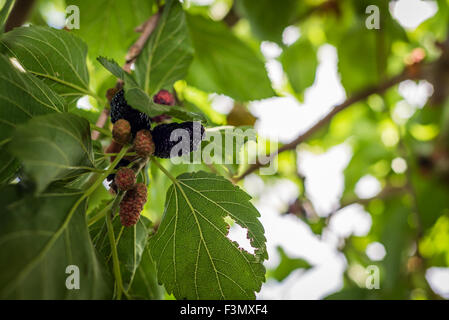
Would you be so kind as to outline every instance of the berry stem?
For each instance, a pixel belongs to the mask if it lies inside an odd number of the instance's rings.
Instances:
[[[153,158],[153,162],[173,183],[177,184],[177,182],[176,178],[171,175],[157,160]]]
[[[110,244],[112,254],[113,262],[113,269],[116,282],[117,295],[117,299],[120,301],[123,290],[123,284],[121,275],[119,259],[118,258],[118,254],[116,246],[115,237],[113,228],[111,215],[107,214],[106,215],[106,221],[108,232],[108,236]]]
[[[92,124],[90,124],[92,130],[94,131],[98,131],[98,132],[103,134],[109,137],[112,137],[112,135],[111,131],[105,129],[96,125]]]
[[[88,227],[92,226],[94,224],[102,218],[104,217],[104,216],[109,210],[113,202],[113,200],[112,200],[107,203],[107,204],[101,211],[94,216],[88,220]]]

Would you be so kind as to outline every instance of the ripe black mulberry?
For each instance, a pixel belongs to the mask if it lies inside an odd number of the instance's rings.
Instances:
[[[197,149],[204,136],[204,127],[198,122],[185,122],[181,123],[176,123],[162,124],[155,127],[152,131],[152,135],[155,146],[155,150],[154,155],[161,158],[167,158],[185,155]],[[188,144],[184,144],[186,138],[190,140],[187,140]],[[172,153],[172,149],[177,146],[173,154]],[[178,143],[182,143],[178,147]]]
[[[111,101],[111,122],[114,123],[120,119],[125,119],[130,123],[131,127],[131,132],[134,137],[138,130],[146,129],[150,129],[151,121],[149,117],[145,114],[129,106],[124,96],[124,91],[120,90],[113,98]]]

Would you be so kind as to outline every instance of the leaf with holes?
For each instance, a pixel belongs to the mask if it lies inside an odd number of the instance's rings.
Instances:
[[[20,160],[21,160],[27,173],[33,178],[36,184],[38,192],[43,191],[48,185],[51,182],[58,179],[74,177],[95,167],[94,162],[92,148],[92,142],[90,136],[90,126],[87,120],[75,115],[67,113],[54,114],[37,117],[22,125],[18,126],[8,147],[9,152]]]
[[[262,262],[268,258],[265,243],[264,229],[258,219],[259,213],[250,202],[250,196],[227,180],[219,176],[201,171],[196,173],[185,173],[177,177],[173,185],[168,189],[164,215],[156,235],[150,239],[150,251],[158,271],[158,281],[163,284],[169,293],[173,293],[177,299],[253,299],[265,279],[265,269]],[[254,250],[254,254],[249,253],[227,237],[229,225],[224,221],[228,217],[247,230],[247,235]]]
[[[86,64],[87,46],[82,40],[70,33],[64,30],[59,30],[47,27],[37,26],[16,28],[5,34],[1,41],[2,45],[6,50],[5,52],[18,60],[25,70],[37,76],[58,93],[62,96],[66,97],[70,100],[90,93],[89,88],[89,77]]]
[[[80,204],[76,210],[72,210],[78,202],[82,193],[77,190],[64,189],[50,190],[38,196],[33,196],[29,190],[23,189],[18,185],[2,188],[0,200],[0,241],[2,248],[0,252],[0,299],[110,299],[112,295],[112,280],[108,271],[99,259],[90,239],[83,210],[85,202]],[[66,268],[71,265],[79,267],[79,290],[67,290],[66,281],[70,275],[66,273]],[[74,270],[69,273],[75,275]]]
[[[150,37],[142,52],[136,60],[135,75],[140,87],[151,96],[163,88],[168,88],[176,81],[184,77],[193,58],[193,52],[182,6],[178,1],[168,0],[165,5],[157,27]]]

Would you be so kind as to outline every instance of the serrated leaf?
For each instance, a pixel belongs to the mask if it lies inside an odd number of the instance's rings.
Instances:
[[[37,76],[55,91],[61,95],[70,98],[71,101],[89,93],[89,77],[86,64],[87,46],[83,41],[69,32],[48,27],[35,26],[16,28],[4,35],[1,41],[2,45],[6,48],[6,53],[14,57],[18,60],[25,70]]]
[[[107,57],[100,56],[96,58],[99,63],[116,77],[123,80],[135,82],[134,78],[133,78],[124,71],[114,59],[107,58]],[[126,77],[129,76],[129,78]]]
[[[224,178],[216,175],[200,171],[196,173],[186,173],[177,177],[175,184],[168,189],[164,215],[156,235],[150,239],[150,251],[158,271],[158,281],[165,286],[168,293],[173,293],[177,299],[255,299],[255,292],[260,290],[262,283],[265,279],[265,269],[262,262],[268,257],[265,245],[264,229],[258,219],[259,213],[250,202],[250,196]],[[234,242],[227,238],[228,226],[224,218],[229,217],[248,231],[248,237],[256,253],[252,254],[242,249]]]
[[[143,50],[136,60],[135,69],[136,80],[141,88],[151,96],[163,88],[167,89],[176,81],[185,77],[188,68],[193,58],[193,52],[186,24],[184,12],[179,1],[173,0],[168,0],[165,5],[163,11],[156,28],[148,40]]]
[[[300,39],[290,46],[286,48],[280,58],[282,65],[295,92],[301,96],[303,95],[305,89],[314,83],[316,71],[318,65],[317,50],[307,38],[301,37]]]
[[[58,179],[74,177],[84,172],[90,168],[94,168],[94,163],[90,133],[90,126],[88,121],[75,115],[68,113],[58,113],[33,118],[28,122],[17,127],[17,128],[8,147],[9,152],[21,161],[27,173],[32,177],[36,184],[37,192],[43,191],[48,185],[51,182]]]
[[[63,99],[40,80],[29,74],[19,71],[6,56],[0,54],[0,77],[2,84],[0,87],[0,154],[1,152],[0,161],[1,165],[0,174],[0,183],[4,183],[13,178],[19,167],[20,163],[6,150],[5,146],[9,141],[17,125],[23,123],[36,116],[63,111],[66,109]]]
[[[195,57],[189,70],[187,81],[189,84],[207,92],[214,92],[227,95],[239,101],[248,101],[261,99],[270,97],[275,95],[266,71],[264,63],[261,57],[246,44],[238,38],[221,22],[215,22],[199,16],[188,15],[187,18],[188,25],[195,51]]]
[[[141,260],[144,249],[146,246],[148,238],[148,229],[149,221],[146,217],[141,216],[137,224],[131,227],[123,227],[120,222],[120,218],[116,216],[113,222],[113,225],[117,249],[124,289],[128,290],[133,280]],[[103,219],[92,226],[91,233],[95,247],[104,258],[112,270],[112,255],[108,238],[107,230]]]
[[[93,60],[100,55],[107,55],[121,62],[124,61],[125,56],[128,49],[140,35],[133,30],[151,16],[153,9],[154,1],[150,0],[129,0],[125,1],[119,0],[72,0],[66,4],[75,5],[79,7],[80,13],[80,28],[71,31],[79,36],[89,45],[89,56]]]
[[[5,299],[108,299],[112,297],[112,281],[107,270],[98,258],[89,236],[82,203],[72,213],[72,208],[80,197],[80,192],[76,190],[53,190],[35,197],[27,190],[22,190],[16,185],[1,190],[2,194],[0,201],[0,242],[2,246],[0,253],[0,298]],[[80,290],[68,290],[66,286],[66,279],[71,275],[66,273],[66,267],[73,264],[79,268]]]
[[[11,136],[16,126],[27,121],[33,117],[50,113],[65,111],[64,101],[46,85],[41,81],[33,76],[22,72],[12,65],[11,61],[4,55],[0,55],[0,78],[2,83],[0,87],[0,144],[5,143]]]

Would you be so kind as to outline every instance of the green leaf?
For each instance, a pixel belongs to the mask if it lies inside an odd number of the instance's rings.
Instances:
[[[122,278],[125,290],[128,290],[130,285],[133,281],[137,269],[140,263],[145,246],[146,247],[148,236],[148,228],[150,221],[143,216],[142,215],[137,224],[131,227],[123,227],[120,222],[120,218],[116,216],[113,222],[113,225]],[[112,271],[112,255],[106,227],[103,219],[92,226],[91,233],[94,240],[94,245],[110,266]]]
[[[114,60],[103,57],[98,57],[97,60],[108,70],[115,76],[121,79],[125,82],[124,88],[125,92],[125,98],[128,104],[134,108],[152,117],[154,117],[163,114],[169,115],[180,120],[188,121],[191,120],[196,120],[205,121],[205,117],[203,115],[183,110],[183,108],[178,106],[167,106],[154,103],[153,101],[148,95],[137,83],[133,76],[124,71]]]
[[[342,84],[348,93],[360,90],[368,86],[375,85],[379,80],[379,70],[376,52],[376,30],[368,30],[365,26],[361,24],[349,30],[342,39],[338,46],[338,66],[341,77]],[[357,39],[357,41],[348,41],[348,39]]]
[[[25,124],[18,126],[8,147],[9,152],[20,160],[21,160],[27,173],[34,179],[37,187],[37,192],[43,191],[48,185],[51,182],[58,179],[74,177],[94,166],[90,128],[88,121],[75,115],[68,113],[57,113],[33,118]]]
[[[6,48],[6,52],[17,59],[25,70],[39,77],[49,86],[62,96],[64,96],[72,100],[87,94],[91,94],[89,88],[89,77],[86,64],[87,46],[83,41],[69,32],[48,27],[35,26],[17,28],[5,34],[1,41],[2,45]]]
[[[419,174],[419,171],[414,168],[414,172],[412,173],[411,180],[416,193],[417,209],[420,216],[422,227],[425,230],[431,227],[437,220],[449,207],[449,188],[446,184],[441,182],[439,177],[435,178],[426,177]]]
[[[1,167],[0,172],[0,183],[6,183],[14,177],[21,164],[6,150],[5,146],[9,141],[17,125],[25,122],[35,116],[64,111],[66,107],[62,98],[58,95],[40,80],[29,74],[19,71],[6,56],[0,54],[0,77],[2,81],[0,88],[0,158]]]
[[[179,106],[170,106],[162,105],[154,103],[150,97],[141,89],[138,87],[132,87],[129,83],[125,83],[125,98],[129,104],[134,108],[150,116],[150,117],[154,117],[158,115],[165,114],[184,121],[196,120],[205,121],[205,117],[203,115],[183,110],[183,108]]]
[[[80,12],[80,28],[71,30],[73,33],[80,36],[87,44],[89,48],[89,57],[93,60],[100,55],[107,55],[118,61],[123,62],[128,49],[140,35],[133,30],[150,17],[153,12],[154,1],[150,0],[129,0],[125,1],[117,0],[70,0],[67,4],[79,6]]]
[[[268,258],[265,244],[264,229],[258,219],[259,213],[250,202],[250,196],[224,178],[216,175],[200,171],[196,173],[186,173],[177,177],[174,184],[168,189],[164,215],[156,235],[150,239],[150,251],[158,271],[158,279],[165,287],[168,293],[173,293],[177,299],[255,299],[255,291],[259,291],[265,278],[265,269],[262,261]],[[223,218],[230,217],[238,224],[248,230],[248,237],[255,251],[254,255],[249,253],[227,238],[228,226]]]
[[[302,269],[309,270],[312,266],[308,262],[303,259],[297,258],[290,258],[285,252],[282,247],[278,246],[277,250],[280,256],[280,262],[276,269],[268,272],[268,277],[272,277],[278,281],[282,281],[289,276],[291,272],[298,269]]]
[[[0,184],[5,184],[9,182],[12,180],[18,171],[20,167],[20,162],[16,159],[11,156],[5,149],[6,148],[0,148],[0,161],[1,165],[0,172]]]
[[[408,222],[408,218],[411,213],[411,208],[407,204],[402,202],[401,199],[393,199],[385,202],[385,208],[381,236],[381,243],[384,244],[387,254],[382,262],[385,267],[385,277],[382,284],[383,292],[388,298],[397,297],[401,299],[405,299],[403,282],[407,281],[405,270],[407,261],[409,257],[408,253],[412,245],[412,231]]]
[[[375,85],[387,76],[388,69],[387,66],[388,59],[392,56],[391,51],[393,43],[405,42],[408,41],[407,37],[402,27],[391,17],[388,7],[388,2],[384,1],[380,1],[376,4],[380,7],[380,29],[368,29],[365,24],[367,16],[366,12],[366,8],[373,3],[369,0],[358,0],[352,2],[355,12],[352,25],[340,38],[336,45],[338,49],[338,64],[342,85],[348,93],[362,90],[367,87]]]
[[[107,58],[102,56],[100,56],[96,58],[99,63],[116,77],[125,81],[131,81],[135,84],[135,81],[133,77],[125,72],[114,59]]]
[[[80,197],[80,191],[64,189],[49,191],[36,197],[31,195],[30,190],[23,190],[17,185],[1,189],[2,195],[0,202],[0,241],[2,248],[0,255],[0,298],[5,299],[108,299],[112,297],[112,282],[107,270],[98,258],[89,236],[82,205],[72,212],[72,208]],[[66,279],[71,275],[66,273],[66,267],[73,264],[79,268],[80,290],[68,290],[66,286]]]
[[[8,141],[17,125],[25,122],[35,116],[56,112],[65,111],[64,101],[47,86],[38,79],[31,75],[22,72],[13,65],[6,56],[0,54],[0,77],[2,84],[0,88],[0,145]]]
[[[316,48],[312,44],[307,38],[302,37],[289,47],[285,49],[280,59],[284,69],[293,88],[296,93],[302,96],[305,89],[314,83],[316,71],[318,64]]]
[[[264,63],[260,56],[253,51],[250,47],[237,37],[221,22],[215,22],[199,16],[187,15],[188,25],[195,50],[195,57],[189,72],[187,79],[188,83],[204,91],[210,92],[214,92],[230,96],[237,100],[244,101],[256,100],[270,97],[275,95],[266,71]]]
[[[0,11],[0,36],[5,30],[5,25],[7,21],[8,17],[14,3],[14,0],[6,0],[4,3],[4,4]]]
[[[267,0],[260,0],[256,1],[252,0],[237,0],[236,2],[237,8],[242,15],[248,18],[253,32],[260,40],[267,40],[279,43],[282,43],[282,33],[285,28],[294,22],[294,18],[298,15],[298,6],[302,3],[295,0],[283,0],[279,1]]]
[[[158,284],[157,279],[157,271],[154,262],[152,261],[148,245],[143,252],[141,261],[136,271],[132,285],[128,293],[135,299],[158,300],[163,298],[164,288]]]
[[[157,27],[148,40],[143,50],[136,60],[135,69],[136,78],[141,88],[151,96],[163,88],[167,89],[172,86],[174,82],[185,77],[188,68],[193,58],[193,52],[186,24],[184,12],[179,1],[171,0],[167,0],[157,26]]]

